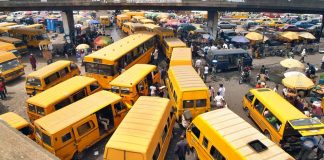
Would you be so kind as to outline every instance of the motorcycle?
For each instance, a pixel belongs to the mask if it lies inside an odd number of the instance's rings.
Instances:
[[[246,67],[246,69],[245,67],[241,73],[240,77],[239,84],[242,84],[244,82],[249,82],[250,80],[251,68],[250,67]]]

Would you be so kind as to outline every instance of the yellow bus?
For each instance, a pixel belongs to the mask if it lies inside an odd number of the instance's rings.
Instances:
[[[27,94],[28,95],[32,96],[52,87],[70,78],[75,76],[80,75],[80,71],[78,67],[74,62],[65,60],[61,60],[53,63],[42,68],[27,75],[26,80],[26,84],[25,86]]]
[[[32,139],[34,139],[34,129],[32,125],[26,120],[24,118],[13,112],[8,112],[1,115],[0,116],[0,120],[2,120],[6,122],[7,124],[13,128],[17,129],[19,131],[23,134]]]
[[[9,30],[9,34],[13,36],[12,37],[16,38],[21,39],[29,46],[33,47],[38,48],[40,43],[45,44],[49,44],[51,43],[49,38],[47,35],[46,31],[42,29],[26,28],[17,28]]]
[[[20,63],[20,62],[16,56],[13,53],[4,51],[0,51],[0,69],[1,75],[5,80],[7,82],[15,79],[25,74],[24,67],[24,65]]]
[[[194,153],[198,156],[199,159],[208,160],[215,160],[213,159],[222,160],[228,159],[239,160],[288,160],[293,160],[295,159],[262,134],[256,129],[244,120],[227,108],[223,108],[202,114],[196,117],[189,126],[186,131],[186,136],[189,146],[194,149]]]
[[[76,76],[65,81],[51,88],[32,97],[26,100],[26,106],[27,114],[32,124],[35,120],[47,115],[83,98],[96,92],[101,90],[101,88],[98,84],[96,79],[88,77],[80,76]]]
[[[101,16],[99,17],[100,23],[100,24],[105,26],[106,27],[110,26],[111,25],[109,16]]]
[[[154,24],[143,24],[143,26],[147,28],[145,29],[150,32],[154,32],[155,27],[156,28],[159,28],[159,26]]]
[[[166,57],[169,59],[171,58],[171,55],[174,48],[187,47],[185,43],[179,39],[175,37],[171,37],[169,38],[164,38],[162,45],[162,49]]]
[[[129,16],[131,18],[133,18],[135,16],[139,16],[144,17],[144,14],[146,13],[142,12],[126,12],[125,14]]]
[[[139,23],[146,24],[155,24],[155,22],[153,20],[144,18],[145,19],[141,19],[140,18]]]
[[[170,62],[170,66],[187,65],[192,66],[192,53],[191,48],[184,47],[182,48],[175,48],[173,49],[171,58]]]
[[[117,25],[120,29],[121,27],[122,29],[123,23],[130,21],[130,17],[129,16],[125,14],[120,14],[122,15],[117,15],[117,19],[116,17],[117,21]]]
[[[146,18],[143,16],[133,16],[132,18],[132,22],[135,23],[141,23],[141,21],[139,20],[144,19]]]
[[[143,64],[136,64],[130,68],[110,82],[112,92],[117,94],[123,97],[123,101],[128,104],[133,105],[140,96],[145,96],[150,95],[149,90],[149,88],[151,85],[160,83],[160,74],[157,70],[157,68],[155,65]]]
[[[0,51],[12,52],[10,53],[12,53],[20,59],[21,58],[21,54],[20,53],[17,49],[14,44],[6,42],[4,42],[0,41]]]
[[[54,154],[62,160],[79,159],[81,153],[102,139],[113,133],[125,116],[129,109],[122,102],[122,98],[115,94],[107,91],[100,91],[79,101],[69,105],[64,108],[35,121],[35,128],[36,132],[35,134],[36,142],[38,143],[50,152]]]
[[[33,25],[28,25],[24,27],[27,28],[40,29],[45,30],[45,28],[43,24],[31,24]]]
[[[110,89],[109,82],[119,75],[122,70],[126,70],[136,64],[147,64],[150,60],[151,54],[155,49],[156,38],[156,34],[152,33],[148,33],[140,33],[129,36],[122,39],[89,55],[85,56],[84,60],[85,66],[86,76],[96,78],[101,86],[106,89]]]
[[[12,44],[9,48],[10,49],[6,51],[12,50],[16,50],[21,54],[26,54],[28,53],[27,44],[22,41],[22,40],[15,38],[5,36],[1,36],[0,39],[1,42],[4,42]],[[4,46],[2,45],[0,44],[0,46]],[[12,45],[13,45],[15,47],[12,47]],[[0,50],[2,50],[1,48]]]
[[[9,26],[17,25],[17,23],[11,23],[5,22],[1,22],[0,25],[0,27],[4,27]]]
[[[298,149],[301,145],[300,137],[305,136],[309,136],[324,135],[324,124],[319,120],[314,118],[310,118],[303,114],[286,100],[273,90],[266,88],[262,88],[260,89],[253,89],[248,92],[243,98],[243,108],[246,112],[257,125],[266,136],[274,142],[279,145],[285,150],[289,151]]]
[[[166,86],[168,90],[168,94],[175,107],[176,116],[178,121],[182,120],[182,115],[185,110],[189,110],[193,118],[204,112],[210,111],[210,101],[208,88],[192,66],[171,66],[168,71],[168,77],[166,80]]]
[[[138,32],[145,31],[147,30],[145,26],[144,25],[139,23],[126,22],[123,24],[122,31],[125,33],[129,35],[133,34]]]
[[[154,28],[153,31],[158,35],[159,39],[159,43],[162,45],[164,38],[175,37],[173,30],[162,27],[156,27],[158,28]]]
[[[105,147],[104,160],[153,160],[164,160],[171,139],[173,128],[175,121],[175,117],[172,111],[172,107],[169,99],[157,97],[153,97],[141,96],[137,101],[109,140]]]

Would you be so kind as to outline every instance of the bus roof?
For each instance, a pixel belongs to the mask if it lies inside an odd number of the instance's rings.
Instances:
[[[17,59],[17,58],[13,53],[5,51],[0,51],[0,63],[8,61],[13,59]]]
[[[145,19],[140,19],[141,22],[145,23],[146,22],[150,22],[154,23],[154,21],[153,20],[144,18]]]
[[[277,145],[244,120],[230,110],[225,108],[204,113],[196,117],[193,121],[194,124],[202,124],[202,127],[199,127],[200,131],[205,133],[207,138],[208,136],[211,142],[216,135],[221,138],[228,143],[228,145],[236,151],[242,159],[247,159],[256,160],[254,159],[263,160],[292,159],[292,157],[283,150]],[[249,143],[254,141],[258,140],[268,148],[264,151],[258,152],[251,147]],[[214,141],[214,144],[219,143]]]
[[[54,134],[58,132],[67,127],[71,126],[71,128],[74,123],[78,122],[83,119],[103,108],[122,99],[121,97],[111,92],[102,90],[86,97],[61,109],[39,119],[35,120],[34,124],[39,126],[41,127],[50,134]]]
[[[182,41],[179,39],[175,37],[167,37],[169,38],[164,38],[164,40],[167,44],[169,47],[186,47],[186,44]]]
[[[17,23],[13,23],[3,22],[4,23],[0,23],[0,27],[4,27],[8,26],[17,25]]]
[[[178,87],[179,85],[180,90],[184,91],[191,90],[208,90],[207,86],[206,85],[198,74],[192,66],[171,66],[168,72],[172,72],[168,74],[170,75],[172,74],[175,80],[175,84],[176,82]],[[175,86],[174,84],[173,86]]]
[[[12,127],[18,129],[18,130],[24,127],[29,125],[28,121],[24,119],[24,118],[13,112],[6,112],[8,113],[3,113],[5,114],[0,115],[0,119],[4,121]]]
[[[125,14],[120,14],[122,15],[117,15],[117,19],[128,18],[129,18],[129,16]]]
[[[131,18],[138,19],[145,19],[145,17],[141,16],[134,16]]]
[[[186,47],[183,47],[179,48],[174,48],[172,52],[170,63],[174,62],[175,61],[190,61],[190,65],[192,62],[192,53],[191,48]]]
[[[103,59],[109,61],[115,61],[121,57],[126,54],[133,49],[143,43],[156,35],[155,33],[149,32],[140,32],[142,33],[137,33],[126,37],[107,46],[89,55],[85,56],[85,61],[89,62],[90,61],[92,62],[93,60],[87,58],[92,58]]]
[[[143,26],[145,26],[146,28],[155,29],[153,28],[158,28],[160,26],[153,24],[149,24],[151,23],[147,24],[143,24]]]
[[[32,35],[38,35],[46,33],[44,30],[40,29],[31,28],[27,28],[23,27],[25,28],[16,28],[9,30],[9,32],[13,32],[21,34]]]
[[[5,50],[1,47],[3,47],[7,50],[5,51],[10,50],[16,49],[15,48],[15,46],[11,43],[0,41],[0,50]]]
[[[145,64],[136,64],[124,72],[120,75],[110,82],[110,85],[116,86],[129,87],[136,85],[142,80],[149,74],[157,68],[155,65]]]
[[[22,40],[15,38],[5,36],[1,36],[0,39],[0,41],[7,42],[21,42]]]
[[[158,27],[153,29],[156,30],[158,32],[169,32],[174,33],[173,30],[166,28],[162,27]]]
[[[45,149],[41,147],[41,146],[37,144],[28,137],[24,135],[15,129],[14,129],[4,122],[0,120],[0,131],[1,129],[0,136],[0,149],[2,153],[1,155],[1,159],[8,160],[15,160],[19,159],[30,160],[40,159],[45,160],[58,160],[60,159],[56,157]]]
[[[290,103],[277,93],[270,89],[266,88],[262,88],[260,89],[251,89],[250,91],[253,95],[257,97],[262,104],[266,106],[279,106],[277,107],[273,107],[271,108],[271,112],[283,123],[287,122],[286,121],[303,118],[307,118],[304,114],[292,105]],[[290,114],[285,114],[288,112]]]
[[[52,87],[28,99],[27,100],[26,102],[37,106],[45,108],[52,104],[54,104],[68,96],[83,88],[88,85],[97,81],[96,79],[88,77],[82,76],[75,76]]]
[[[168,115],[169,103],[169,99],[157,97],[141,96],[135,103],[131,110],[127,114],[121,123],[106,145],[106,149],[111,148],[124,151],[147,154],[148,150],[151,150],[152,156],[158,141],[154,139],[161,136],[156,134],[162,134],[163,127],[159,129],[162,119]],[[161,130],[161,132],[158,131]]]
[[[61,60],[57,61],[48,65],[43,67],[40,69],[29,74],[27,77],[31,77],[44,78],[54,73],[63,69],[71,64],[73,62],[66,60]]]

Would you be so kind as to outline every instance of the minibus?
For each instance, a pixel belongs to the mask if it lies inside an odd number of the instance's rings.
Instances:
[[[10,35],[15,38],[21,39],[30,47],[38,48],[40,43],[44,44],[49,44],[51,43],[49,38],[45,30],[44,29],[26,28],[16,28],[8,31]]]
[[[34,122],[36,131],[35,136],[36,142],[62,160],[81,159],[81,155],[83,151],[92,146],[102,139],[113,133],[125,116],[129,109],[122,102],[122,98],[115,94],[108,91],[100,91],[77,102],[71,104],[53,113],[39,119]]]
[[[144,14],[146,13],[142,12],[126,12],[125,14],[129,16],[131,18],[133,18],[135,16],[139,16],[144,17]]]
[[[173,30],[162,27],[156,27],[158,28],[154,28],[153,31],[158,35],[159,39],[159,43],[162,45],[164,38],[175,37]]]
[[[301,143],[300,137],[309,136],[315,136],[324,134],[324,124],[319,120],[315,118],[310,118],[305,115],[297,109],[281,96],[273,90],[266,88],[262,88],[260,89],[252,89],[244,96],[242,101],[243,105],[243,109],[245,110],[247,115],[252,119],[266,136],[274,142],[282,147],[284,150],[289,151],[300,149]]]
[[[144,32],[142,33],[138,33],[124,38],[91,54],[85,56],[84,60],[85,66],[86,76],[96,78],[101,86],[106,89],[110,89],[109,82],[115,78],[120,74],[122,70],[126,70],[136,64],[146,64],[150,62],[151,54],[154,52],[156,44],[156,33]]]
[[[174,48],[172,52],[170,63],[170,66],[185,65],[193,66],[192,65],[192,53],[191,48],[184,47],[182,48]]]
[[[147,30],[145,26],[144,25],[139,23],[126,22],[123,24],[122,31],[123,31],[129,35],[134,34],[138,32],[145,31]]]
[[[52,87],[72,77],[79,75],[81,73],[78,67],[74,62],[66,60],[59,60],[44,67],[38,70],[33,72],[26,76],[26,89],[27,95],[32,96]]]
[[[144,19],[146,18],[142,16],[133,16],[132,18],[132,22],[135,23],[141,23],[141,21],[139,20]]]
[[[109,16],[101,16],[99,17],[100,23],[100,24],[106,26],[106,27],[111,26],[111,24]]]
[[[0,41],[0,51],[4,51],[13,53],[14,55],[20,59],[21,58],[21,54],[20,53],[17,49],[14,44],[6,42]]]
[[[207,54],[206,58],[206,62],[212,66],[214,71],[219,72],[234,69],[238,69],[239,67],[239,61],[242,61],[243,66],[252,66],[253,60],[246,50],[240,49],[230,49],[226,50],[210,50]]]
[[[295,160],[291,156],[274,143],[243,119],[227,108],[219,109],[202,114],[196,117],[189,126],[186,131],[186,136],[187,142],[199,159],[208,160],[223,160],[227,159],[240,160],[248,159],[253,160]]]
[[[145,96],[150,95],[149,88],[151,85],[160,83],[160,74],[157,70],[157,68],[155,65],[143,64],[136,64],[124,72],[116,78],[110,82],[112,92],[117,94],[123,97],[123,101],[128,104],[133,105],[140,96]]]
[[[120,28],[122,28],[123,24],[126,22],[130,21],[130,17],[127,15],[123,14],[121,15],[117,15],[117,26]]]
[[[168,94],[175,108],[176,116],[178,121],[181,121],[182,115],[185,110],[189,110],[191,114],[192,118],[193,118],[204,112],[210,111],[210,101],[208,88],[192,66],[170,66],[168,72],[168,78],[164,81],[166,81],[166,86],[168,90]]]
[[[6,51],[12,50],[16,50],[21,54],[26,54],[28,53],[27,44],[22,41],[22,40],[15,38],[5,36],[1,36],[0,39],[1,42],[4,42],[9,43],[13,45],[14,45],[15,48],[11,47],[8,48],[12,48]]]
[[[103,159],[106,160],[162,160],[166,159],[166,153],[168,149],[172,135],[173,128],[175,121],[175,117],[172,108],[170,100],[165,98],[155,97],[141,96],[137,101],[121,123],[115,132],[109,140],[105,147],[104,155]]]
[[[25,74],[24,67],[24,65],[20,63],[20,62],[16,56],[13,53],[4,51],[0,51],[0,69],[1,75],[5,80],[7,82],[18,78]]]
[[[164,38],[162,45],[162,49],[166,57],[169,59],[171,58],[171,55],[174,48],[187,47],[185,43],[179,39],[175,37],[171,37],[169,38]]]
[[[16,129],[23,134],[32,139],[34,139],[34,129],[32,125],[26,120],[24,118],[13,112],[8,112],[0,115],[0,120],[2,120],[7,123],[11,127]]]
[[[143,24],[143,26],[145,26],[147,31],[151,32],[155,32],[154,31],[155,28],[159,28],[159,26],[154,24]]]
[[[101,88],[97,82],[97,80],[93,78],[81,76],[77,76],[67,80],[32,97],[26,100],[26,106],[27,114],[32,124],[35,120],[47,115],[83,98],[96,92],[101,90]]]
[[[155,22],[153,20],[144,18],[145,19],[141,19],[140,18],[139,23],[146,24],[155,24]]]

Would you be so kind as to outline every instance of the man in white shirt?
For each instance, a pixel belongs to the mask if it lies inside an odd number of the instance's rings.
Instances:
[[[225,97],[225,90],[226,90],[224,86],[222,85],[224,84],[219,84],[220,88],[218,89],[218,93],[219,92],[221,96]]]
[[[202,60],[201,59],[197,59],[195,63],[195,66],[196,70],[200,68],[202,63]]]
[[[301,57],[300,62],[304,63],[305,61],[304,60],[306,56],[306,49],[304,48],[301,53]]]
[[[157,88],[153,85],[151,86],[150,87],[151,93],[150,91],[151,95],[152,96],[156,96],[156,93],[155,95]]]
[[[284,87],[283,90],[283,95],[286,99],[288,92],[288,91],[287,87]]]
[[[207,82],[208,71],[209,69],[207,63],[204,68],[204,82]]]
[[[215,100],[216,104],[217,107],[222,108],[223,108],[224,97],[220,95],[220,92],[217,92],[217,95],[214,100]]]
[[[158,49],[155,49],[154,53],[153,54],[154,64],[157,65],[158,63]]]

